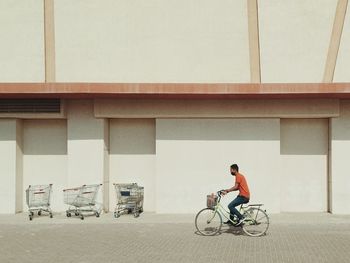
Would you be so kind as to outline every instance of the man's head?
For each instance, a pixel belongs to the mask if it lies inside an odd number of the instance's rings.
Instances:
[[[238,171],[239,173],[239,168],[237,164],[232,164],[230,167],[230,171],[233,176],[235,176]]]

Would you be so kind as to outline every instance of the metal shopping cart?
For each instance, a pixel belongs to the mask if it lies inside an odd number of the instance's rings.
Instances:
[[[144,187],[141,187],[136,184],[138,183],[132,183],[130,184],[114,184],[117,197],[117,203],[114,214],[114,217],[117,218],[123,213],[133,213],[134,217],[138,217],[140,213],[144,212],[143,211],[144,189]]]
[[[92,213],[97,217],[99,217],[103,206],[96,201],[99,189],[102,184],[95,184],[93,185],[84,185],[80,187],[67,189],[63,189],[64,197],[64,203],[70,206],[66,212],[66,216],[71,217],[73,213],[75,216],[80,217],[82,221],[84,217],[83,213],[88,212]]]
[[[29,185],[29,186],[26,190],[26,202],[28,206],[29,212],[29,219],[32,220],[34,216],[34,212],[37,212],[38,216],[41,216],[42,212],[48,212],[51,219],[53,216],[52,211],[50,207],[50,200],[52,189],[52,184],[48,184],[50,185]]]

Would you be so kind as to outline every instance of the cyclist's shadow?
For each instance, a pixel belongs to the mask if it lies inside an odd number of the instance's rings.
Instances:
[[[223,226],[220,231],[216,234],[213,236],[218,236],[224,234],[231,234],[239,236],[240,235],[245,235],[241,226],[236,227],[234,226]],[[203,235],[197,231],[195,231],[195,234],[201,236]]]
[[[240,235],[244,235],[244,234],[243,230],[241,226],[236,227],[234,226],[223,226],[220,231],[220,234],[229,234]]]

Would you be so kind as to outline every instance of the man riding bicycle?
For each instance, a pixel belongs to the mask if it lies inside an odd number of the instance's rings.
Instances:
[[[230,169],[231,175],[236,177],[235,184],[234,186],[230,188],[223,191],[222,192],[223,195],[233,191],[239,191],[239,195],[228,205],[228,207],[230,211],[230,218],[233,222],[234,218],[234,215],[236,215],[238,219],[238,221],[235,225],[235,226],[239,226],[240,225],[244,222],[244,218],[241,214],[236,208],[239,205],[248,203],[250,198],[250,193],[247,182],[245,178],[242,174],[239,173],[239,168],[237,164],[231,164]],[[228,224],[232,225],[233,223],[229,220],[224,224]]]

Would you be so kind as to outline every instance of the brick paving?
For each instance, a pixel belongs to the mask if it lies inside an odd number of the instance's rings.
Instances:
[[[43,217],[35,218],[31,223],[23,213],[15,216],[8,216],[0,215],[0,262],[129,262],[260,262],[350,262],[350,216],[337,216],[326,214],[289,214],[271,215],[271,223],[267,236],[255,238],[246,236],[239,228],[225,227],[220,235],[212,237],[205,237],[195,234],[194,215],[167,215],[143,214],[137,219],[127,215],[115,220],[111,214],[103,214],[101,218],[87,217],[84,221],[74,218],[66,218],[62,215],[57,215],[52,219]]]

